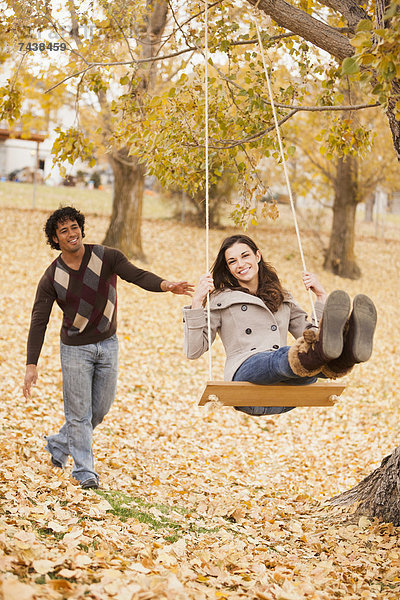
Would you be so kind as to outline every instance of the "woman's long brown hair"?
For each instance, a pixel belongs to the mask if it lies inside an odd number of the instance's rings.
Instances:
[[[213,277],[215,290],[216,292],[225,288],[250,293],[248,289],[239,285],[237,280],[230,272],[226,262],[225,255],[226,250],[237,243],[242,243],[247,245],[255,255],[259,249],[251,238],[245,235],[237,234],[224,239],[211,270]],[[256,296],[262,299],[266,305],[272,312],[276,312],[283,302],[285,295],[285,291],[281,284],[275,269],[270,264],[265,262],[261,256],[260,260],[258,264],[259,268],[259,282]]]

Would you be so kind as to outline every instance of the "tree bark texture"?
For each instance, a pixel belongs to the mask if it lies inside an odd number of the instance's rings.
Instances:
[[[145,165],[139,165],[137,159],[128,156],[128,148],[122,148],[114,152],[109,158],[109,162],[113,170],[114,178],[113,204],[111,220],[103,243],[118,248],[128,256],[144,260],[145,256],[142,246],[141,231],[142,209],[144,189]],[[157,53],[159,45],[167,20],[168,5],[165,0],[148,0],[146,5],[147,10],[137,36],[141,40],[140,58],[150,58]],[[140,96],[149,92],[155,84],[156,63],[150,63],[142,67],[135,77],[138,81],[135,93],[140,102]]]
[[[392,90],[393,94],[388,103],[388,107],[386,112],[390,127],[393,141],[394,148],[396,152],[397,158],[400,162],[400,121],[396,119],[395,105],[398,100],[400,96],[400,80],[397,79],[392,82]]]
[[[290,4],[284,0],[260,0],[257,8],[271,17],[278,25],[287,29],[300,36],[314,45],[334,56],[340,61],[354,54],[354,49],[351,45],[347,37],[335,28],[330,26],[300,9]],[[253,6],[257,4],[257,0],[247,0]]]
[[[359,21],[365,19],[370,20],[368,13],[362,7],[362,2],[351,0],[321,0],[321,3],[329,7],[335,11],[340,13],[346,20],[350,29],[354,32]]]
[[[144,189],[145,167],[139,164],[137,160],[128,156],[128,148],[113,152],[108,158],[114,174],[113,204],[111,220],[103,243],[108,246],[115,247],[121,250],[127,256],[144,260],[144,254],[142,249],[141,230],[142,206]]]
[[[338,159],[335,181],[335,192],[332,225],[329,247],[327,251],[324,263],[325,268],[340,276],[352,279],[356,279],[360,277],[361,271],[356,262],[354,253],[355,231],[356,209],[358,201],[357,164],[357,160],[355,157],[347,156]]]
[[[357,485],[353,488],[329,500],[332,505],[341,506],[347,506],[357,502],[358,504],[355,514],[367,516],[373,518],[375,517],[385,522],[391,522],[396,526],[400,526],[400,447],[397,447],[392,454],[384,458],[380,466]]]

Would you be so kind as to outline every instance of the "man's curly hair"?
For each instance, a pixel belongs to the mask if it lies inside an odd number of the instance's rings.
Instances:
[[[47,238],[47,242],[51,247],[52,249],[61,250],[58,242],[54,241],[53,237],[56,236],[57,224],[66,222],[67,220],[76,221],[82,233],[82,237],[85,237],[84,230],[85,216],[78,210],[73,207],[67,206],[58,209],[51,214],[46,223],[44,229]]]

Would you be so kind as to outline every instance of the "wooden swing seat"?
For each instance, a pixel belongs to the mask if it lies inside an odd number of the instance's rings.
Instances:
[[[283,383],[274,385],[258,385],[246,382],[236,381],[208,381],[199,402],[200,407],[215,399],[227,406],[334,406],[336,397],[340,395],[346,387],[333,382],[318,382],[308,385],[287,385]]]

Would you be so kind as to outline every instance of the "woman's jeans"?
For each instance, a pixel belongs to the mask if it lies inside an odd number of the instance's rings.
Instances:
[[[290,346],[284,346],[275,351],[263,352],[258,353],[250,357],[238,368],[233,377],[233,381],[244,381],[261,385],[271,385],[283,382],[288,385],[305,385],[314,383],[318,377],[300,377],[293,372],[289,364],[288,358],[288,354]],[[279,414],[289,411],[296,407],[283,407],[241,406],[234,409],[256,416]]]
[[[116,334],[111,337],[95,344],[71,346],[60,343],[60,350],[63,379],[63,392],[65,423],[57,434],[46,437],[47,441],[46,448],[56,460],[65,465],[69,454],[73,457],[74,464],[72,474],[78,481],[83,482],[91,478],[99,479],[94,469],[94,463],[92,445],[93,429],[100,424],[112,405],[116,392],[118,364],[118,342]]]

